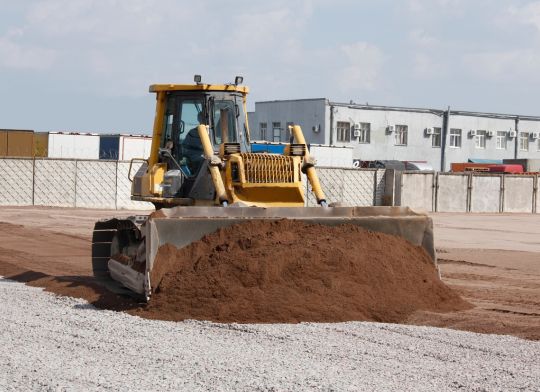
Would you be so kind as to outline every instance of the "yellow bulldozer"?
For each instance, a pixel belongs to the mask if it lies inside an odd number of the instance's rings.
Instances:
[[[143,163],[134,175],[129,174],[132,182],[132,200],[152,202],[157,210],[153,214],[97,222],[93,232],[92,259],[94,274],[97,280],[116,292],[135,295],[149,300],[153,292],[152,272],[158,248],[166,242],[181,248],[220,228],[254,219],[296,219],[325,225],[356,224],[371,230],[400,236],[424,248],[435,262],[432,223],[428,216],[402,207],[338,207],[328,203],[318,179],[314,160],[311,156],[300,126],[294,125],[289,128],[290,138],[282,154],[250,153],[250,134],[246,106],[248,87],[242,85],[242,77],[236,77],[234,83],[217,85],[201,83],[201,76],[195,75],[195,84],[158,84],[150,86],[150,92],[156,94],[156,107],[150,157],[139,160]],[[306,180],[309,184],[319,207],[306,207]]]

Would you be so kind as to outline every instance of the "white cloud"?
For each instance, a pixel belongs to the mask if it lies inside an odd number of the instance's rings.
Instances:
[[[466,0],[407,0],[406,5],[409,11],[417,14],[430,13],[436,10],[446,12],[450,11],[455,12],[460,10],[464,8],[463,5],[466,4]]]
[[[442,77],[448,75],[448,66],[438,60],[438,58],[434,54],[418,53],[414,56],[413,63],[413,67],[412,71],[415,76],[420,79],[432,79]]]
[[[13,34],[7,34],[7,37],[0,37],[0,67],[7,68],[16,69],[45,70],[51,68],[55,61],[56,57],[55,51],[45,48],[18,43],[9,38]]]
[[[431,47],[438,44],[439,40],[421,28],[417,28],[409,32],[409,39],[413,45],[421,47]]]
[[[377,86],[381,69],[383,62],[383,55],[381,51],[377,46],[363,42],[357,42],[355,43],[341,46],[340,51],[347,60],[343,67],[340,70],[337,76],[338,84],[342,91],[346,92],[362,90],[374,90]]]
[[[540,52],[533,49],[514,49],[516,50],[499,51],[483,52],[465,55],[463,59],[463,64],[475,77],[486,80],[490,80],[495,82],[513,80],[526,80],[529,82],[540,82],[540,76],[538,70],[540,67]]]
[[[515,23],[533,26],[540,34],[540,1],[534,1],[527,4],[520,6],[515,6],[509,7],[506,11],[504,16],[501,16],[501,19],[505,19],[508,24],[513,24],[515,28]]]
[[[49,1],[35,3],[28,11],[27,18],[29,25],[42,34],[57,37],[75,36],[90,42],[108,42],[112,40],[121,39],[127,42],[153,39],[166,22],[163,18],[178,10],[178,7],[169,7],[172,1],[142,0],[121,1],[115,0],[47,0]],[[189,11],[196,6],[186,8],[182,13],[176,15],[178,23],[183,23],[193,16]]]

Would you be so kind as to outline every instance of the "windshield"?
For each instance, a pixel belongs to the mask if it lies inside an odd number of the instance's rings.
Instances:
[[[213,107],[213,116],[214,134],[215,144],[228,143],[233,143],[237,142],[236,121],[235,105],[233,100],[215,100]]]
[[[214,144],[231,143],[241,143],[242,150],[249,151],[247,135],[245,115],[243,105],[243,101],[241,97],[232,96],[227,99],[214,99],[212,106],[212,121],[214,132]]]

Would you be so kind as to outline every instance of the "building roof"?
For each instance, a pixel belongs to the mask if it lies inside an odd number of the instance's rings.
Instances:
[[[329,106],[346,107],[353,109],[370,110],[374,110],[395,111],[404,112],[427,113],[442,116],[447,111],[454,115],[477,117],[482,117],[498,119],[516,120],[517,119],[525,121],[540,121],[540,116],[513,114],[482,112],[471,111],[453,110],[449,108],[447,110],[439,109],[393,106],[377,105],[350,103],[343,103],[330,100],[326,98],[307,98],[305,99],[271,100],[272,101],[257,101],[255,104],[265,103],[298,102],[317,101],[324,100]]]
[[[264,104],[269,103],[291,102],[295,102],[314,101],[319,101],[323,100],[324,101],[328,101],[328,99],[326,98],[306,98],[304,99],[290,99],[280,100],[260,101],[256,101],[255,104],[259,104],[264,103]]]

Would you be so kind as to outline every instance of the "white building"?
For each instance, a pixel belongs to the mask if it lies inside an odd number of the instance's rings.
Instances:
[[[301,125],[308,143],[353,147],[353,159],[368,161],[380,160],[425,161],[438,170],[448,170],[451,162],[465,162],[469,160],[497,160],[522,158],[527,159],[540,158],[540,117],[430,109],[393,107],[338,103],[323,98],[311,99],[256,102],[255,112],[249,113],[249,118],[252,140],[289,141],[288,124]]]

